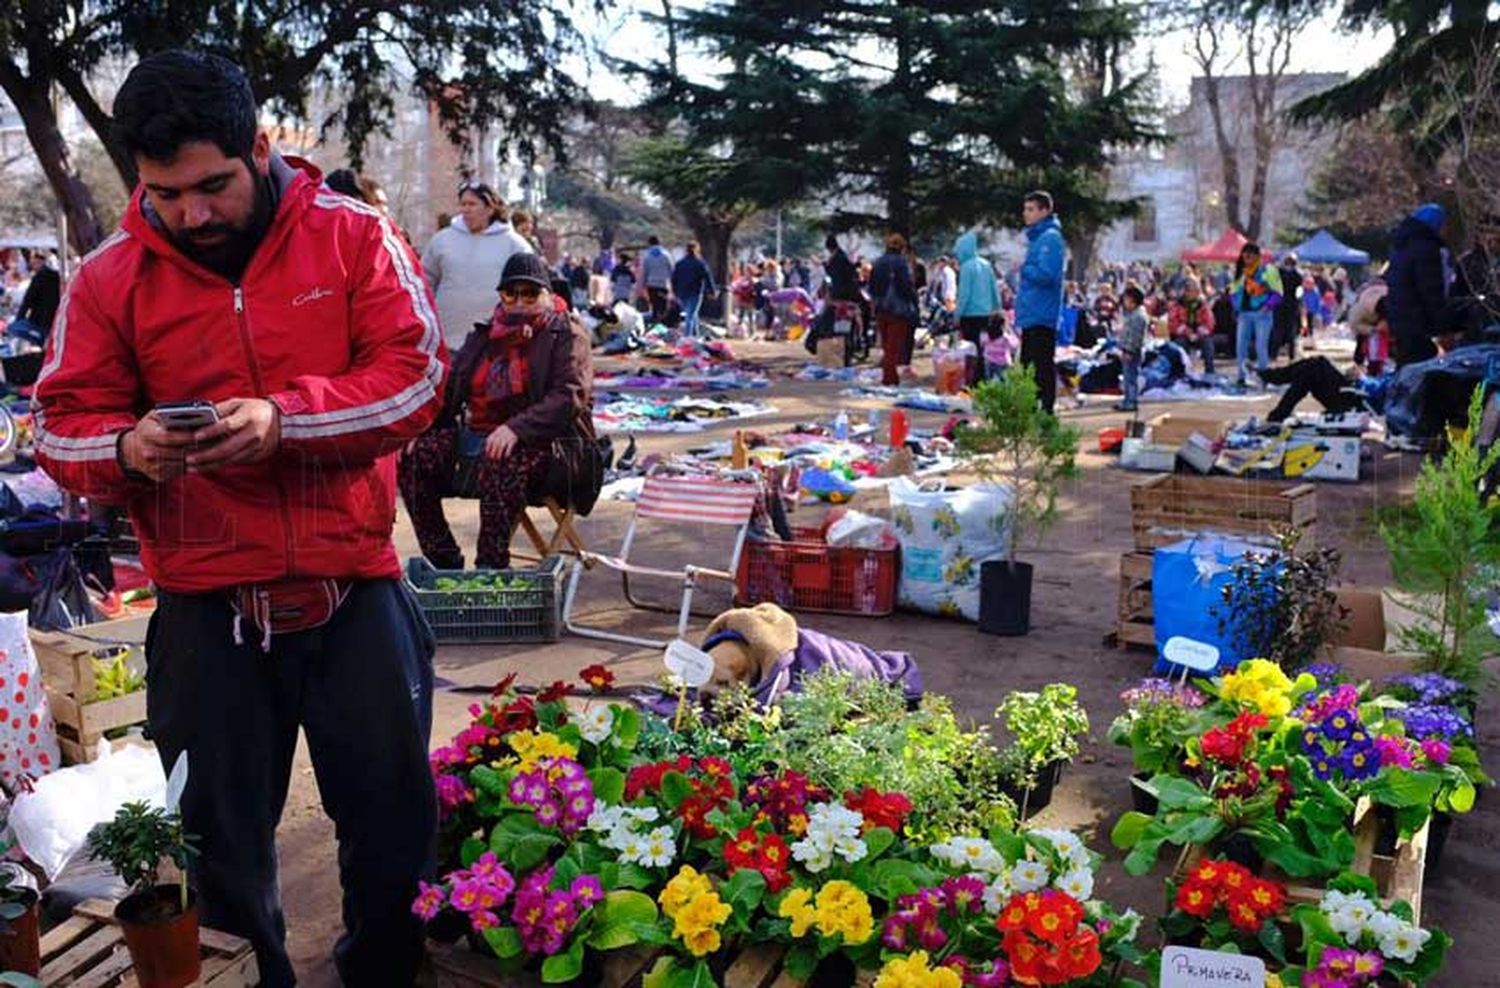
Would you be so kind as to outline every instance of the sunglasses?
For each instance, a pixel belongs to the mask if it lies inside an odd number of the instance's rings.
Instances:
[[[528,286],[526,287],[509,287],[500,289],[500,295],[503,300],[511,303],[519,301],[530,303],[538,301],[547,290],[538,286]]]

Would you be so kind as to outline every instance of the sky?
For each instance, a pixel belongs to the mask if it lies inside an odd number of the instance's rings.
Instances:
[[[1356,72],[1373,64],[1390,45],[1392,36],[1387,32],[1349,36],[1336,32],[1336,14],[1331,12],[1314,22],[1294,44],[1289,72]],[[589,14],[579,24],[609,55],[646,61],[660,43],[654,29],[641,18],[642,11],[661,12],[660,0],[623,0],[601,19]],[[1165,104],[1173,108],[1186,103],[1191,80],[1198,70],[1187,50],[1191,40],[1191,32],[1179,31],[1149,39],[1141,48],[1156,55],[1158,78]],[[624,86],[596,61],[580,72],[591,77],[591,90],[599,85]],[[684,58],[684,66],[688,71],[711,72],[714,66],[708,60]],[[611,94],[620,102],[631,102],[627,88]],[[696,6],[699,0],[675,0],[678,8]],[[1230,71],[1244,71],[1231,65]]]

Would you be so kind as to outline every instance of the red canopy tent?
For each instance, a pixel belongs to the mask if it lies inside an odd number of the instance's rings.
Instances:
[[[1182,260],[1190,262],[1216,262],[1231,263],[1237,260],[1243,248],[1248,241],[1245,236],[1233,228],[1229,228],[1214,242],[1187,249],[1181,254]],[[1270,255],[1263,250],[1266,257]]]

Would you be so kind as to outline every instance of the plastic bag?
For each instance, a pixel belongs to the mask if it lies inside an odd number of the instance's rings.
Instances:
[[[1007,558],[1010,492],[998,485],[976,485],[958,490],[925,490],[904,476],[893,481],[888,488],[893,523],[901,546],[901,575],[898,587],[898,604],[923,612],[978,620],[980,596],[980,567],[983,562]]]
[[[27,615],[23,612],[0,614],[0,779],[8,790],[14,791],[23,776],[40,777],[58,768],[61,764],[55,728],[39,665],[29,637]]]
[[[156,750],[129,744],[112,753],[107,741],[100,741],[100,757],[93,762],[57,771],[37,781],[31,792],[17,796],[9,818],[20,848],[52,880],[84,846],[88,834],[97,824],[111,820],[121,805],[131,801],[145,801],[157,806],[165,804],[166,779]]]
[[[893,525],[884,519],[858,511],[848,510],[830,524],[825,534],[825,541],[829,546],[871,549],[891,548],[897,543]]]
[[[1216,647],[1219,652],[1218,671],[1231,670],[1243,659],[1255,656],[1241,654],[1234,635],[1220,633],[1218,615],[1223,606],[1223,590],[1235,582],[1234,565],[1242,561],[1247,551],[1264,551],[1264,546],[1249,541],[1211,536],[1200,536],[1155,549],[1153,562],[1152,593],[1155,638],[1159,655],[1155,669],[1159,675],[1180,672],[1181,668],[1167,661],[1161,653],[1167,641],[1176,636]]]

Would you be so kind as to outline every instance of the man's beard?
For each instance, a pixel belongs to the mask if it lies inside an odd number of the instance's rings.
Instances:
[[[251,215],[243,228],[227,223],[212,223],[176,234],[174,238],[179,248],[194,261],[232,281],[239,280],[269,226],[273,208],[269,176],[261,176],[252,165],[251,172],[254,182],[255,200]]]

